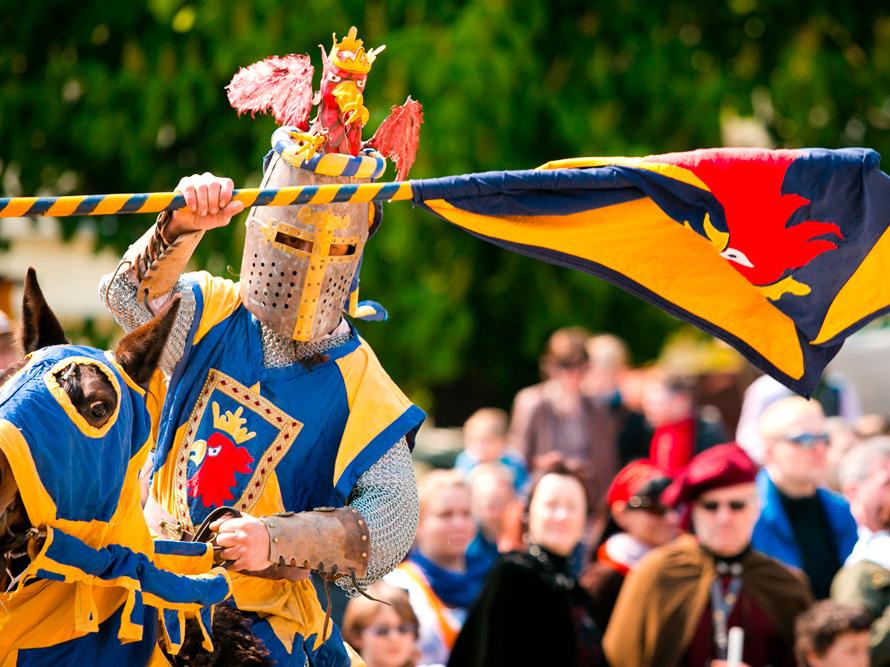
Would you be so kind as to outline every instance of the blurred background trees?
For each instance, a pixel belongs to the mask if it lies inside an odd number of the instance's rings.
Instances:
[[[223,88],[237,69],[271,54],[310,52],[319,71],[318,47],[355,24],[367,46],[388,45],[371,72],[366,98],[372,113],[368,137],[387,111],[410,94],[424,104],[426,118],[413,177],[532,167],[552,159],[585,155],[640,155],[728,144],[766,144],[779,147],[864,145],[883,152],[890,142],[890,14],[877,3],[759,0],[594,3],[566,0],[543,3],[500,0],[304,0],[296,2],[225,0],[74,3],[48,0],[17,4],[2,0],[0,31],[0,179],[3,195],[169,191],[184,174],[207,170],[232,177],[239,187],[256,186],[274,122],[270,117],[240,118],[228,106]],[[362,273],[362,297],[379,300],[390,310],[391,322],[361,327],[395,379],[443,423],[458,421],[480,403],[506,406],[516,389],[537,379],[537,357],[549,332],[568,323],[615,333],[628,340],[638,363],[654,357],[677,321],[600,280],[517,256],[481,242],[402,202],[386,206],[384,226],[369,247]],[[196,264],[234,278],[240,262],[241,224],[205,237]],[[152,222],[142,216],[67,220],[62,227],[70,234],[78,224],[97,225],[97,243],[122,250]]]

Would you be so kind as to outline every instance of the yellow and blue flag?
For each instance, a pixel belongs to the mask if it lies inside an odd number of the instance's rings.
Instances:
[[[870,149],[836,150],[709,149],[636,158],[583,158],[551,162],[536,170],[504,171],[411,181],[414,203],[485,240],[530,257],[594,274],[625,289],[729,343],[767,373],[799,393],[810,396],[828,362],[836,355],[847,336],[890,308],[890,233],[890,178],[880,170],[880,156]]]

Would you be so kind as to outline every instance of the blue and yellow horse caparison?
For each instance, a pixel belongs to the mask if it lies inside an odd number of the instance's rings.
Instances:
[[[151,323],[124,338],[113,353],[65,343],[64,333],[43,299],[32,269],[26,278],[22,337],[27,356],[8,376],[0,389],[0,459],[14,480],[16,501],[0,507],[0,523],[9,520],[9,508],[25,509],[6,526],[11,534],[26,535],[15,550],[3,549],[11,576],[0,595],[0,665],[63,664],[166,664],[158,642],[172,655],[182,646],[186,617],[196,618],[209,648],[212,606],[231,595],[231,582],[224,570],[214,568],[210,545],[152,541],[142,514],[138,476],[151,448],[149,416],[144,403],[145,387],[153,373],[178,308],[178,302]],[[10,480],[5,476],[0,487],[9,491]]]

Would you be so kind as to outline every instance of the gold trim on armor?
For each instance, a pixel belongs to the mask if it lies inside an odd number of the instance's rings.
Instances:
[[[298,211],[297,218],[301,223],[312,226],[316,231],[308,268],[305,276],[303,292],[294,327],[292,338],[299,341],[310,341],[327,266],[338,263],[354,263],[356,255],[360,256],[364,249],[362,239],[356,236],[346,237],[335,236],[335,230],[348,227],[348,220],[341,216],[334,215],[324,210],[317,210],[307,206]],[[332,244],[355,245],[355,252],[349,255],[330,257],[330,249]]]

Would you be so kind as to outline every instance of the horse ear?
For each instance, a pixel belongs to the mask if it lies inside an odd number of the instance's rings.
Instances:
[[[24,287],[22,322],[20,332],[20,340],[25,353],[29,354],[39,349],[49,346],[67,344],[67,340],[64,332],[58,320],[46,302],[37,280],[34,268],[29,268],[26,275]]]
[[[154,319],[132,331],[119,342],[114,353],[114,357],[132,379],[140,386],[147,389],[153,374],[156,369],[169,334],[176,319],[180,303],[180,298],[177,294],[164,310],[159,313]]]

